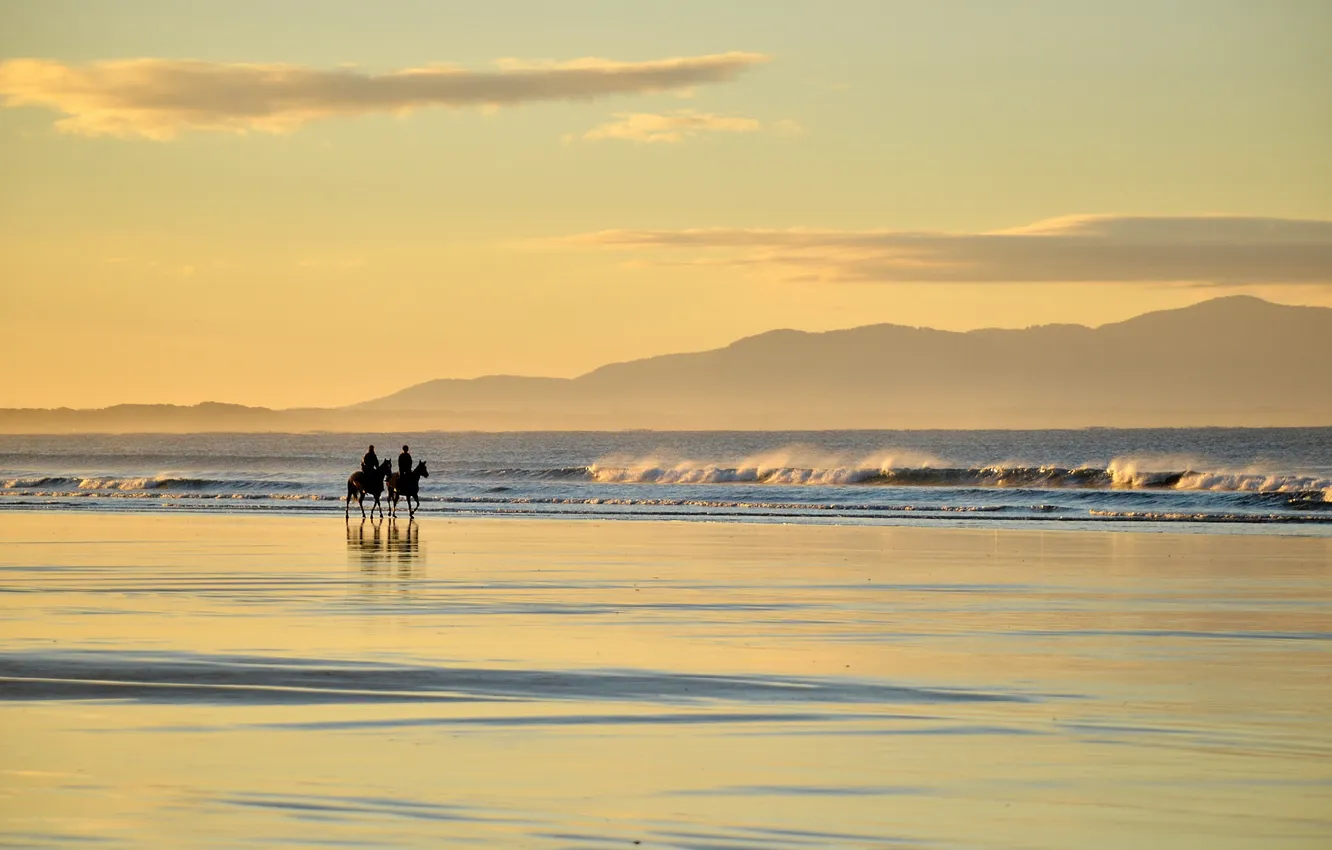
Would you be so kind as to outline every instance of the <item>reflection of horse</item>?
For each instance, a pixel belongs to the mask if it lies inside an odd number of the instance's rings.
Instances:
[[[359,561],[362,571],[368,573],[378,573],[381,568],[397,565],[399,577],[406,578],[411,577],[415,571],[415,565],[420,553],[420,528],[413,520],[401,527],[390,518],[386,526],[379,520],[370,517],[368,521],[364,519],[356,526],[347,523],[347,537],[348,553],[355,561]]]
[[[418,556],[420,544],[420,526],[410,519],[405,528],[400,528],[390,516],[386,549],[390,560],[398,564],[400,575],[404,576],[409,575],[412,569],[412,565]]]
[[[364,496],[373,495],[374,501],[371,510],[371,515],[378,507],[382,518],[383,510],[381,502],[381,495],[384,491],[384,483],[391,470],[391,461],[385,459],[375,470],[368,472],[361,470],[356,471],[348,478],[345,516],[349,517],[350,502],[353,497],[357,498],[364,519],[366,515],[363,503]]]
[[[347,535],[348,551],[358,553],[363,560],[373,560],[379,557],[382,549],[382,539],[381,534],[382,522],[372,517],[369,521],[371,536],[367,538],[366,531],[367,521],[363,518],[358,526],[353,526],[348,522],[346,527]]]
[[[420,479],[429,477],[426,461],[420,461],[413,471],[403,474],[392,474],[388,476],[387,482],[391,516],[396,516],[396,508],[399,497],[405,498],[409,511],[409,518],[413,517],[415,510],[419,508],[420,502],[418,494]],[[412,506],[415,499],[415,507]]]

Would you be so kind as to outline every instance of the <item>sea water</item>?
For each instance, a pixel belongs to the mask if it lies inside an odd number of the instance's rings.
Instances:
[[[368,444],[375,443],[381,458],[394,458],[404,442],[430,472],[421,489],[425,514],[500,514],[855,523],[1011,524],[1044,520],[1076,527],[1168,525],[1175,527],[1262,525],[1267,531],[1323,534],[1332,530],[1332,429],[1101,429],[1042,431],[619,432],[350,434],[0,435],[0,509],[343,511],[347,480]]]

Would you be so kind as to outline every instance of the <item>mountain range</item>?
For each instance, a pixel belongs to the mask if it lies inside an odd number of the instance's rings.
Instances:
[[[1279,305],[1249,296],[1229,296],[1096,327],[1056,325],[954,332],[886,324],[817,333],[777,329],[710,351],[666,355],[607,365],[573,379],[508,376],[434,380],[346,408],[275,410],[212,403],[198,406],[126,405],[96,410],[0,410],[0,432],[397,430],[979,428],[1210,426],[1303,426],[1332,424],[1332,308]]]

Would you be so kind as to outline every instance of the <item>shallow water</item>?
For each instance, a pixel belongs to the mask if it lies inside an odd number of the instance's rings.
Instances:
[[[0,521],[0,841],[22,846],[232,846],[254,845],[755,848],[862,847],[1328,847],[1332,835],[1332,542],[1325,538],[507,519],[348,524],[328,517],[4,513]]]

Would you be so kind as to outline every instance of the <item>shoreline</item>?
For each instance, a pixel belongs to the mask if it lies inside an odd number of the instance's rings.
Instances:
[[[455,510],[419,510],[414,520],[468,521],[472,520],[568,522],[711,524],[730,526],[947,529],[981,531],[1056,531],[1073,534],[1101,533],[1120,534],[1177,534],[1191,536],[1248,536],[1264,538],[1332,539],[1332,516],[1217,517],[1213,516],[1047,516],[998,517],[957,512],[943,516],[907,511],[891,515],[838,515],[830,513],[735,513],[699,511],[637,510],[619,512],[533,509]],[[25,502],[18,498],[0,500],[0,517],[6,514],[67,516],[162,517],[334,518],[343,500],[323,499],[336,507],[246,504],[218,507],[200,499],[195,503],[118,506]],[[347,521],[355,524],[363,520],[354,511]],[[381,519],[376,512],[374,522],[395,520],[386,513]],[[400,514],[395,521],[405,523],[409,520]]]
[[[1324,545],[1332,558],[1332,533],[1299,534],[1275,529],[1286,523],[1238,522],[1159,522],[1148,520],[1091,519],[1087,527],[1068,527],[1080,519],[1047,517],[996,520],[991,518],[936,519],[884,518],[874,521],[828,517],[735,517],[692,513],[675,515],[638,512],[618,515],[547,512],[419,512],[415,518],[380,516],[360,518],[354,514],[337,527],[335,511],[314,509],[271,510],[261,507],[217,510],[213,509],[161,508],[120,510],[52,508],[48,507],[8,508],[0,503],[0,529],[10,517],[76,518],[106,520],[113,526],[117,522],[160,521],[168,518],[219,523],[242,521],[275,524],[294,521],[306,527],[323,520],[331,528],[353,529],[378,525],[381,529],[448,525],[498,527],[509,525],[564,526],[571,528],[637,526],[729,530],[750,528],[779,533],[782,529],[840,532],[970,535],[1041,536],[1052,534],[1074,539],[1082,537],[1111,538],[1129,536],[1194,540],[1207,538],[1306,541]]]

